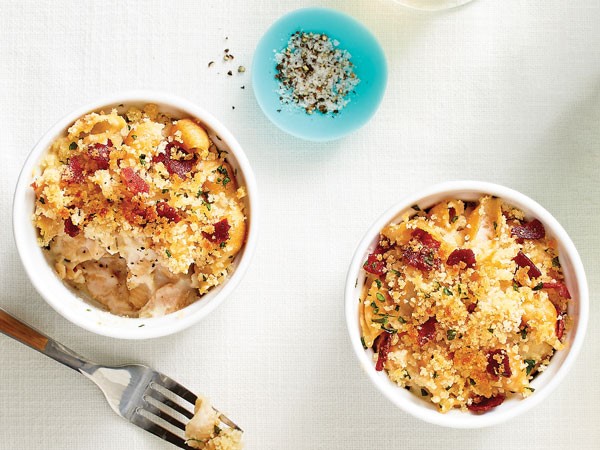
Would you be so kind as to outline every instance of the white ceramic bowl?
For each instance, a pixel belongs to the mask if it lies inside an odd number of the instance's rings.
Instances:
[[[134,91],[111,96],[79,108],[61,119],[47,131],[28,156],[17,182],[13,206],[13,230],[18,251],[25,269],[33,285],[44,299],[60,314],[78,326],[98,334],[117,338],[132,339],[154,338],[178,332],[200,321],[222,303],[240,281],[247,269],[257,241],[257,189],[254,175],[247,158],[239,143],[221,122],[205,110],[186,100],[168,94],[145,91]],[[38,165],[42,157],[55,139],[63,134],[72,123],[84,114],[120,104],[141,106],[148,103],[156,103],[161,110],[180,117],[188,116],[196,118],[205,125],[210,136],[218,147],[228,151],[228,161],[237,172],[238,180],[247,190],[246,206],[249,225],[246,243],[234,261],[235,269],[226,282],[212,290],[196,302],[181,310],[160,318],[136,319],[117,316],[102,310],[85,301],[59,279],[37,243],[37,232],[32,222],[35,198],[31,185],[34,174],[39,173]]]
[[[349,269],[345,290],[345,309],[347,325],[352,345],[361,366],[375,386],[391,401],[400,408],[418,418],[434,424],[455,428],[476,428],[495,425],[525,412],[546,398],[563,379],[575,361],[583,342],[589,316],[589,298],[587,282],[583,266],[575,246],[563,228],[549,212],[530,198],[514,190],[495,184],[472,181],[454,181],[433,186],[415,195],[409,196],[391,208],[372,225],[358,246]],[[385,371],[377,372],[372,360],[373,350],[364,351],[361,343],[358,310],[358,301],[364,284],[365,274],[362,265],[368,254],[375,248],[380,230],[386,225],[411,209],[412,205],[418,204],[422,208],[427,208],[444,199],[453,198],[475,200],[482,194],[495,195],[523,210],[527,217],[538,218],[544,225],[548,234],[557,238],[560,258],[567,286],[572,296],[567,313],[573,318],[573,327],[566,335],[566,348],[554,355],[547,369],[533,380],[534,394],[525,399],[510,399],[494,409],[481,415],[454,410],[442,415],[433,405],[390,381]]]

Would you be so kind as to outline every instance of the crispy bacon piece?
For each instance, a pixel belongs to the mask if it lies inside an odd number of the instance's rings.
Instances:
[[[470,411],[478,413],[483,413],[488,411],[498,406],[503,403],[506,398],[504,394],[500,394],[489,398],[479,396],[473,397],[473,403],[466,406]]]
[[[468,313],[473,313],[477,306],[477,302],[475,302],[468,305],[467,308]]]
[[[378,255],[382,255],[385,251],[379,244],[373,253],[369,254],[367,260],[363,265],[364,271],[377,275],[383,275],[384,273],[385,263],[382,258],[381,262],[378,258]]]
[[[417,326],[418,332],[418,336],[417,338],[419,346],[422,346],[428,342],[434,337],[436,330],[436,326],[437,322],[436,318],[432,315],[426,322],[421,325]]]
[[[564,283],[560,282],[545,282],[547,283],[543,283],[543,289],[555,289],[557,290],[559,295],[567,299],[571,299],[571,296],[566,285]]]
[[[78,183],[84,181],[84,158],[80,155],[75,155],[69,159],[68,167],[70,172],[70,180]]]
[[[212,233],[202,232],[202,235],[211,242],[219,244],[229,239],[229,230],[231,227],[228,222],[226,218],[214,224],[214,232]]]
[[[419,251],[415,251],[409,247],[405,247],[402,254],[405,263],[418,269],[422,271],[428,272],[439,267],[440,259],[435,257],[435,253],[431,250],[423,249]]]
[[[86,175],[93,173],[97,170],[109,169],[109,159],[113,144],[109,139],[106,144],[102,144],[98,143],[90,145],[87,150],[87,155],[83,155],[81,154],[70,157],[68,164],[69,172],[68,181],[79,183],[83,182]]]
[[[181,219],[181,218],[176,208],[170,206],[167,202],[161,201],[156,204],[156,211],[158,216],[166,218],[171,222],[178,223]]]
[[[106,144],[101,144],[97,143],[92,145],[88,147],[88,154],[91,161],[95,167],[91,167],[92,171],[99,170],[105,170],[109,168],[110,153],[112,149],[113,145],[110,139],[108,139]]]
[[[513,259],[519,267],[529,267],[528,274],[530,278],[536,278],[542,275],[541,271],[537,268],[533,262],[521,251]]]
[[[413,238],[417,240],[421,244],[421,248],[418,250],[413,249],[409,244],[403,248],[402,255],[405,263],[418,269],[426,272],[439,267],[441,260],[436,257],[436,253],[440,246],[440,243],[433,238],[428,232],[420,229],[415,229],[411,234]]]
[[[377,345],[378,357],[376,365],[376,371],[382,371],[387,360],[391,342],[391,337],[390,333],[385,332],[379,336],[378,344]]]
[[[121,176],[126,186],[129,191],[136,195],[140,193],[149,193],[149,186],[132,168],[128,167],[121,170]]]
[[[564,318],[564,314],[558,314],[556,323],[555,328],[555,332],[558,339],[561,340],[564,334],[565,326]]]
[[[182,144],[175,142],[169,142],[165,149],[165,153],[161,153],[153,158],[153,162],[156,163],[162,162],[165,166],[170,175],[177,174],[182,178],[186,178],[188,173],[192,170],[196,163],[196,154],[190,159],[173,159],[173,152],[178,150],[184,153],[188,153],[182,146]]]
[[[376,275],[384,275],[385,262],[382,260],[378,260],[376,253],[371,253],[368,257],[367,261],[364,263],[363,267],[365,271]]]
[[[80,232],[80,228],[73,224],[73,223],[70,217],[65,220],[64,225],[64,232],[71,237],[76,237]]]
[[[461,262],[465,263],[467,268],[473,268],[476,263],[476,259],[474,254],[471,249],[455,249],[449,256],[447,260],[447,264],[452,266],[457,265]]]
[[[425,247],[429,249],[438,250],[440,246],[440,242],[436,241],[429,233],[421,229],[416,228],[413,232],[412,230],[411,236],[419,241]]]
[[[537,218],[529,222],[525,222],[520,225],[514,226],[511,230],[511,234],[518,239],[532,239],[530,240],[540,239],[545,237],[545,230],[544,226]]]
[[[509,378],[512,374],[509,362],[509,358],[504,349],[496,349],[488,352],[487,357],[487,367],[486,369],[489,374],[498,379],[501,376]],[[498,359],[502,359],[499,363]]]

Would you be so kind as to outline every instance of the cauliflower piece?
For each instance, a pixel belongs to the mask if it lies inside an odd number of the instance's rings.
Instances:
[[[199,396],[195,405],[193,418],[187,423],[185,431],[185,436],[190,447],[197,448],[201,448],[205,450],[240,450],[243,448],[242,439],[242,431],[230,428],[222,429],[219,427],[220,419],[220,415],[206,398]]]

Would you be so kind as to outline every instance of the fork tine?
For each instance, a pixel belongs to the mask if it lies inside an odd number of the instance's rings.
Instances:
[[[194,405],[197,400],[197,396],[182,385],[177,382],[164,374],[160,374],[159,378],[162,383],[161,386],[173,393],[183,398]],[[243,431],[240,427],[223,414],[220,411],[213,407],[216,412],[220,414],[221,421],[230,427],[238,430]]]
[[[143,408],[145,410],[167,422],[185,432],[185,425],[177,419],[171,416],[167,413],[155,405],[147,401],[146,404]]]
[[[170,391],[183,398],[195,406],[197,400],[197,396],[186,388],[172,379],[166,376],[161,374],[160,379],[162,383],[161,385]]]
[[[236,429],[243,432],[243,430],[236,424],[232,421],[230,419],[215,408],[212,408],[221,415],[219,417],[221,421],[230,427],[234,429]]]
[[[181,414],[191,420],[194,414],[177,403],[176,403],[169,399],[163,394],[157,390],[156,390],[154,386],[150,386],[153,388],[147,390],[147,395],[172,409]]]
[[[185,440],[166,430],[153,422],[149,419],[141,415],[136,410],[136,412],[131,419],[132,423],[149,432],[162,439],[167,441],[180,448],[188,450],[194,450],[186,444]]]

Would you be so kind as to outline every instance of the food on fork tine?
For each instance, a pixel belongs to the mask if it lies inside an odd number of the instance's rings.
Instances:
[[[242,440],[242,433],[240,430],[231,428],[220,428],[219,425],[221,421],[221,413],[215,410],[206,398],[199,396],[196,402],[194,410],[194,417],[187,423],[185,431],[186,441],[189,446],[195,448],[201,448],[207,450],[241,450],[243,447]]]

